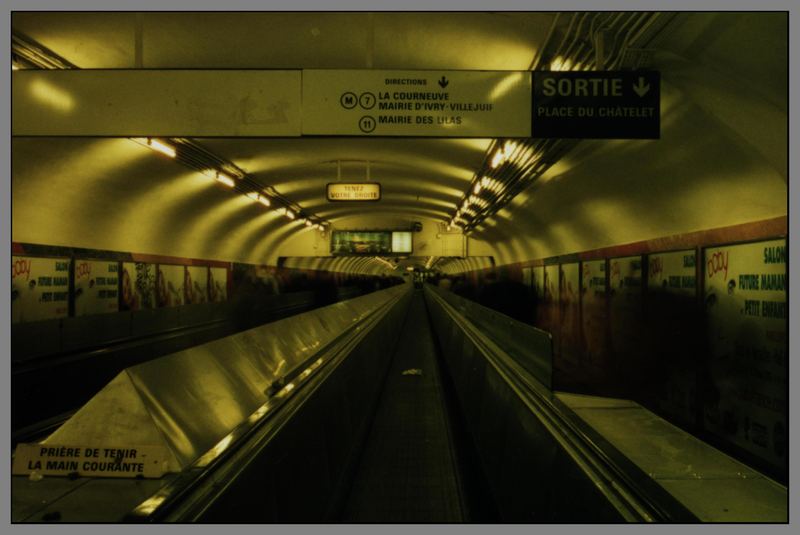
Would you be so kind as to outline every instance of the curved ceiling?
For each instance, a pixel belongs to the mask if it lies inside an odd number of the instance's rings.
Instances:
[[[12,30],[47,48],[78,68],[267,68],[527,70],[543,46],[557,14],[553,13],[99,13],[19,13],[12,16]],[[385,218],[447,222],[451,218],[457,204],[486,155],[492,139],[345,138],[208,139],[196,140],[199,145],[240,168],[259,184],[270,187],[304,210],[346,228],[350,222],[370,214],[378,226]],[[367,177],[382,184],[381,203],[328,203],[325,197],[325,184],[339,180],[364,181]],[[74,151],[74,141],[53,139],[46,141],[52,159],[57,152]],[[114,191],[95,187],[92,192],[100,206],[113,205]],[[275,237],[273,247],[295,235],[302,227],[289,231],[267,228]],[[187,212],[171,218],[190,222],[194,216]],[[131,173],[122,162],[116,172]],[[168,209],[180,210],[175,204]]]
[[[786,41],[785,14],[683,13],[652,45],[652,68],[662,70],[662,140],[649,142],[586,141],[495,215],[476,228],[470,238],[470,254],[495,258],[500,264],[779,214],[785,212],[786,162]],[[584,42],[566,43],[566,30],[590,20],[578,13],[279,13],[69,13],[13,12],[12,31],[33,40],[80,68],[265,68],[529,70],[550,42],[591,52]],[[326,253],[324,239],[300,225],[257,210],[225,189],[195,181],[188,170],[171,161],[144,161],[147,150],[122,140],[17,138],[12,142],[14,237],[17,241],[75,242],[83,234],[92,246],[253,262],[274,262],[289,245],[311,257]],[[492,139],[372,138],[313,137],[307,138],[203,138],[196,143],[240,168],[261,185],[270,186],[294,204],[343,228],[372,223],[425,220],[433,225],[449,221],[469,183],[484,161]],[[353,205],[325,201],[325,184],[338,180],[363,180],[368,174],[383,185],[383,201]],[[110,222],[101,228],[66,204],[79,193],[41,198],[51,186],[91,195],[95,207],[88,211]],[[711,191],[718,185],[717,211],[710,215],[700,201],[670,196],[677,184],[686,191]],[[55,214],[71,214],[66,224],[53,215],[48,226],[23,214],[44,204]],[[742,200],[756,191],[770,195],[742,210]],[[165,237],[162,221],[176,231]],[[122,194],[136,200],[135,205],[120,198]],[[80,173],[63,173],[77,165]],[[652,206],[643,216],[639,206]],[[45,166],[36,159],[47,154]]]

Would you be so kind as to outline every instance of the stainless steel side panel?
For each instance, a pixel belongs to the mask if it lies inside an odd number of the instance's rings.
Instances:
[[[105,389],[98,394],[103,403],[91,402],[46,440],[50,443],[86,445],[87,438],[97,443],[134,444],[143,437],[151,441],[158,436],[175,456],[169,470],[181,470],[211,448],[267,401],[266,390],[272,383],[288,374],[386,302],[409,289],[409,285],[401,285],[281,320],[131,367],[124,371],[130,381],[118,377],[115,394],[111,396]],[[135,421],[137,426],[107,425],[112,417],[116,422]],[[153,432],[140,429],[147,423],[152,426]]]
[[[527,370],[546,388],[552,388],[552,337],[550,333],[513,319],[497,311],[461,297],[450,291],[428,284],[425,288],[434,292],[480,329],[482,333],[496,343],[519,364]]]

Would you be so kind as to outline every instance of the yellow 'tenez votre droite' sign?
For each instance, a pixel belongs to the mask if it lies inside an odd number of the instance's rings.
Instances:
[[[326,193],[328,201],[379,201],[381,198],[381,187],[379,183],[372,182],[356,183],[351,183],[338,182],[327,184]]]

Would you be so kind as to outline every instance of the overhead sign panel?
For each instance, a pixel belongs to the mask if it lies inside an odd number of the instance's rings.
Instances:
[[[531,132],[530,115],[530,72],[500,71],[387,71],[365,70],[303,70],[303,119],[302,134],[307,135],[479,137],[529,137]]]
[[[372,182],[356,183],[347,183],[339,182],[337,183],[329,183],[326,188],[327,200],[336,202],[341,201],[379,201],[381,197],[381,187],[379,183]]]
[[[660,139],[660,73],[653,71],[602,71],[560,72],[538,71],[533,75],[532,138]]]
[[[294,137],[303,135],[360,136],[654,139],[660,136],[660,74],[652,71],[555,72],[501,71],[253,70],[24,70],[12,72],[12,136],[223,137]]]
[[[16,135],[163,137],[176,136],[300,136],[301,71],[259,70],[23,70],[12,72],[12,97],[14,104],[11,134]]]

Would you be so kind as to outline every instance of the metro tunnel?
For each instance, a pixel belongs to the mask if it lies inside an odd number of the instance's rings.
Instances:
[[[589,523],[787,523],[789,518],[788,167],[788,12],[23,12],[11,12],[11,352],[11,523]]]

